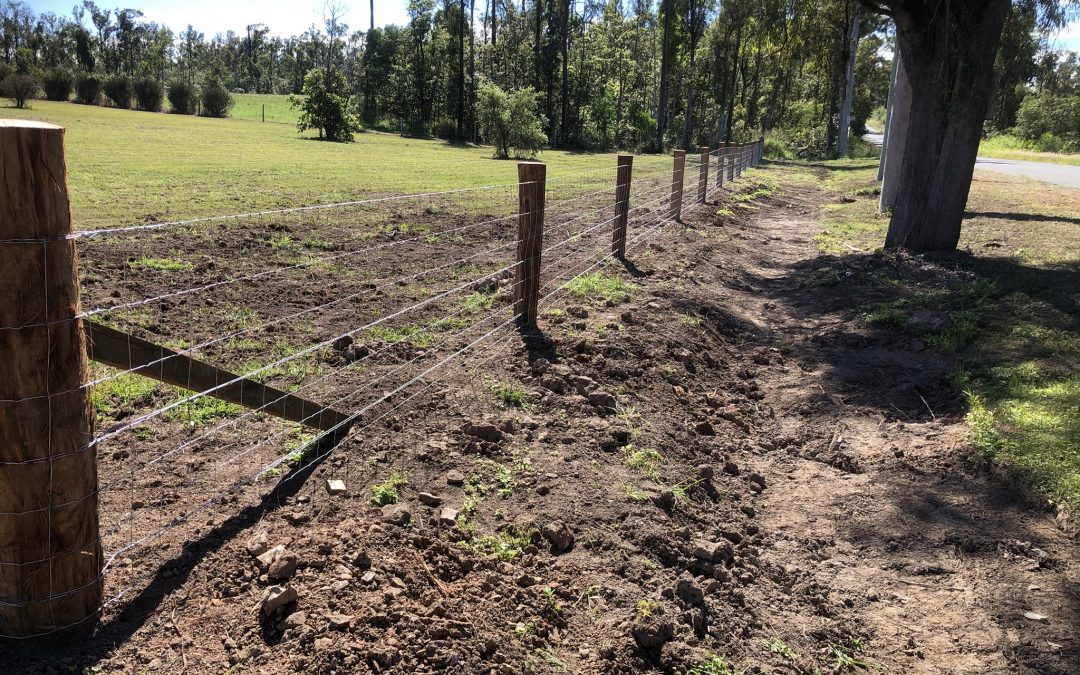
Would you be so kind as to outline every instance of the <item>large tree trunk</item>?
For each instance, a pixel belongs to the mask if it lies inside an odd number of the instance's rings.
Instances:
[[[952,251],[957,245],[992,85],[994,61],[1011,0],[910,0],[894,3],[895,20],[905,69],[912,89],[912,102],[898,193],[885,244],[887,248],[902,247],[917,251]]]
[[[562,4],[561,58],[562,62],[561,102],[561,119],[559,133],[563,145],[567,144],[569,139],[568,126],[568,109],[569,101],[568,78],[569,19],[570,8],[569,0],[565,0]]]
[[[465,141],[465,109],[464,105],[465,97],[465,61],[464,56],[465,48],[465,0],[461,0],[459,10],[458,76],[457,117],[457,138],[461,141]]]
[[[664,147],[669,72],[670,67],[669,52],[671,25],[671,0],[663,0],[663,9],[664,15],[660,79],[657,110],[657,151],[662,152]]]

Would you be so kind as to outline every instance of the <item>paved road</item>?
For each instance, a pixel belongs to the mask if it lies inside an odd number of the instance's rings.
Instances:
[[[1067,187],[1080,189],[1080,166],[1002,159],[979,157],[976,162],[976,168],[1011,175],[1025,177],[1043,181]],[[876,133],[867,133],[864,139],[880,148],[884,140],[882,134]]]

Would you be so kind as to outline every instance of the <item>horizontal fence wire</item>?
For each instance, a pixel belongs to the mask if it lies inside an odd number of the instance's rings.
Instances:
[[[340,344],[424,310],[436,310],[437,317],[419,325],[429,345],[376,373],[336,389],[322,408],[303,417],[299,424],[307,423],[328,409],[348,412],[333,428],[320,430],[320,439],[346,431],[353,436],[418,400],[423,393],[444,382],[456,361],[478,368],[500,355],[497,348],[518,335],[510,329],[523,318],[512,303],[526,281],[500,282],[517,271],[517,262],[503,265],[406,304],[261,365],[241,369],[244,373],[122,420],[73,452],[13,464],[56,461],[67,455],[99,449],[129,431],[236,384],[251,381]],[[626,251],[648,242],[677,219],[675,197],[682,193],[683,217],[701,206],[698,172],[673,171],[670,158],[647,164],[641,161],[629,184],[616,183],[546,203],[546,235],[560,234],[542,247],[541,257],[568,248],[549,268],[536,303],[548,307],[578,279],[601,266],[614,264],[610,240],[602,237],[599,246],[590,244],[619,218],[615,195],[624,187],[631,188],[622,216],[634,231],[625,243]],[[248,443],[226,440],[217,447],[230,449],[197,469],[219,477],[235,466],[236,476],[226,487],[216,486],[177,513],[162,501],[159,526],[136,533],[131,528],[141,512],[134,503],[90,541],[36,561],[0,561],[0,566],[40,565],[100,544],[108,549],[100,575],[80,587],[36,599],[14,601],[0,598],[0,607],[19,608],[36,603],[58,601],[98,584],[117,571],[120,558],[184,525],[203,512],[221,505],[246,487],[292,463],[316,446],[310,440],[298,449],[279,448],[298,426],[284,423]],[[136,477],[154,466],[197,450],[213,437],[228,432],[243,433],[243,427],[289,396],[317,394],[347,374],[356,377],[364,366],[394,355],[400,343],[387,339],[354,360],[345,359],[298,382],[279,395],[264,396],[261,404],[212,424],[178,444],[134,461],[98,484],[91,492],[66,502],[22,511],[0,512],[0,517],[18,517],[68,508],[118,490],[137,490]],[[126,375],[140,374],[172,357],[186,356],[290,322],[319,315],[332,307],[404,285],[430,275],[466,267],[471,261],[501,255],[518,244],[507,230],[508,241],[405,275],[388,275],[355,292],[221,334],[147,364],[110,373],[67,391],[0,402],[15,403],[91,389]],[[408,244],[427,244],[437,237],[523,219],[532,213],[512,213],[322,257],[96,308],[64,321],[83,320],[258,281],[359,255],[370,256]],[[422,193],[75,232],[58,240],[94,239],[197,225],[382,204],[536,184],[520,182]],[[720,158],[716,170],[727,170],[727,164],[749,167],[756,159],[752,146],[711,148],[707,156]],[[455,296],[486,287],[493,288],[489,310],[478,315],[466,302],[442,311],[438,307]],[[615,166],[546,178],[548,186],[583,176],[616,175]],[[105,599],[92,619],[122,601],[129,587]],[[331,445],[305,462],[319,463],[335,449]],[[279,481],[279,485],[299,479],[305,473],[295,469]],[[705,198],[724,188],[706,183]],[[124,543],[111,541],[128,529],[131,533]],[[486,342],[491,353],[478,355],[477,348]],[[1,243],[44,242],[49,240],[8,240]],[[700,165],[701,155],[690,155],[685,159]],[[268,450],[271,458],[249,463]],[[439,320],[452,330],[437,329]],[[36,326],[0,327],[20,330]],[[199,480],[191,473],[185,482]]]

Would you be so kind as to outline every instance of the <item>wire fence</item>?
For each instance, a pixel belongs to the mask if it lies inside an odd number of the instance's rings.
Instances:
[[[52,445],[36,456],[0,455],[0,477],[7,479],[33,465],[43,465],[52,481],[59,464],[92,457],[98,472],[89,489],[58,491],[19,508],[0,509],[0,534],[17,531],[22,520],[43,517],[62,520],[93,506],[99,518],[75,540],[49,541],[37,556],[0,545],[0,638],[30,639],[114,614],[160,571],[160,563],[205,529],[207,520],[254,502],[274,486],[307,477],[300,467],[322,462],[346,435],[355,436],[408,408],[467,366],[476,372],[516,340],[527,308],[549,308],[584,276],[619,263],[612,250],[633,251],[709,200],[724,184],[761,160],[761,142],[666,159],[636,158],[632,178],[621,184],[615,167],[530,181],[169,221],[0,240],[0,246],[41,248],[45,265],[57,244],[77,250],[84,311],[51,312],[46,283],[35,319],[0,323],[0,331],[21,335],[84,326],[90,371],[69,386],[0,398],[5,413],[64,397],[84,397],[96,418],[97,432],[62,449]],[[521,225],[531,217],[541,218],[540,281],[533,287],[523,271]],[[349,483],[357,461],[353,453],[340,453],[328,473]],[[62,608],[89,590],[95,593],[94,611],[73,618]],[[73,579],[51,577],[64,564],[84,564],[90,551],[94,573]],[[526,188],[545,196],[534,212],[512,207]],[[48,582],[29,592],[19,579],[48,569]],[[483,193],[488,209],[470,208],[451,198]],[[282,418],[281,408],[299,402],[301,412]],[[23,622],[20,612],[35,614],[32,623]],[[121,342],[100,353],[116,334]]]

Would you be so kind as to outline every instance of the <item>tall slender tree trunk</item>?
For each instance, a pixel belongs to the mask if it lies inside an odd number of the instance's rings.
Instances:
[[[669,55],[672,0],[663,0],[663,9],[664,15],[660,79],[657,110],[657,150],[662,153],[664,146],[664,140],[666,128],[667,97],[668,93],[670,61]]]
[[[535,30],[534,37],[535,59],[535,87],[539,90],[541,86],[542,61],[541,38],[542,4],[542,0],[535,0]]]
[[[476,86],[475,63],[475,32],[474,28],[475,12],[475,0],[470,0],[469,37],[469,117],[471,128],[471,138],[474,144],[478,141],[477,131],[476,108]]]
[[[559,135],[564,146],[569,142],[568,124],[569,85],[568,76],[569,27],[570,0],[564,0],[562,8],[561,61],[562,59],[561,88],[561,118]]]
[[[741,39],[743,27],[740,18],[740,23],[736,33],[736,40],[734,48],[732,63],[731,86],[729,92],[726,126],[727,125],[725,140],[727,142],[732,142],[733,138],[734,124],[733,118],[736,95],[739,62],[741,47]]]
[[[994,63],[1011,0],[923,0],[894,4],[898,39],[913,94],[898,194],[885,244],[889,248],[902,247],[918,251],[954,250],[958,242],[992,84]]]
[[[691,146],[691,140],[695,95],[694,79],[696,68],[696,56],[698,35],[697,4],[696,0],[690,0],[689,9],[690,51],[689,69],[687,75],[687,94],[681,147],[688,150]]]
[[[458,76],[457,117],[457,138],[462,141],[466,140],[465,135],[464,113],[465,109],[465,61],[464,57],[465,37],[465,0],[461,0],[459,7]]]
[[[838,157],[847,157],[855,81],[855,69],[859,40],[862,5],[855,4],[848,39],[848,46],[846,55],[845,86],[844,97],[840,112],[838,150]]]
[[[370,0],[369,6],[370,12],[370,30],[375,30],[374,5],[374,0]]]

